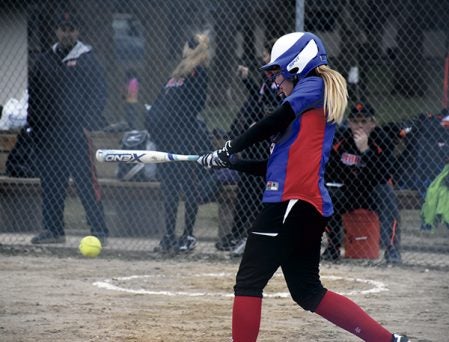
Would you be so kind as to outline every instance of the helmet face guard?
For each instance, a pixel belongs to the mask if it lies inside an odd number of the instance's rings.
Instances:
[[[319,38],[313,34],[308,32],[295,32],[283,36],[277,40],[273,46],[271,53],[271,61],[260,69],[267,70],[280,69],[280,73],[287,79],[292,79],[296,77],[300,79],[308,75],[307,74],[318,66],[328,64],[327,59],[327,55],[323,44]]]

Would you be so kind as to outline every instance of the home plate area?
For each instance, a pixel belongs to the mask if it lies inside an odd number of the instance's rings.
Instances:
[[[235,275],[231,273],[226,273],[172,274],[165,274],[161,272],[149,275],[135,275],[116,277],[94,282],[93,285],[99,288],[108,290],[124,292],[132,294],[157,295],[164,296],[185,296],[196,297],[200,296],[229,297],[233,296],[231,291],[233,284]],[[365,294],[382,292],[389,290],[383,282],[376,280],[328,275],[323,275],[321,278],[324,286],[344,295]],[[283,298],[289,297],[283,277],[281,273],[277,272],[269,283],[264,293],[264,297]]]

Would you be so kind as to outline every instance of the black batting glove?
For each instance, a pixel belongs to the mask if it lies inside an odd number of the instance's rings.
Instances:
[[[225,163],[219,158],[218,154],[218,150],[200,156],[197,161],[200,164],[204,167],[208,169],[212,169],[211,168],[215,169],[224,168],[228,167],[229,163]]]
[[[216,152],[211,152],[202,155],[198,158],[197,162],[207,169],[214,168],[218,168],[218,164],[215,163],[215,159],[214,154]]]
[[[219,160],[217,160],[217,163],[221,164],[222,167],[229,167],[230,163],[230,161],[229,161],[231,153],[230,154],[231,144],[231,140],[228,140],[222,149],[215,151],[217,152],[217,156]]]
[[[199,157],[198,161],[203,167],[208,168],[228,168],[230,165],[230,154],[229,150],[231,145],[230,146],[230,141],[227,141],[222,149],[217,150],[203,155]]]

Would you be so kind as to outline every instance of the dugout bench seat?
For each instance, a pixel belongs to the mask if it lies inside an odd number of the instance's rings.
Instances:
[[[103,205],[107,223],[111,236],[159,236],[164,229],[163,204],[158,182],[123,182],[115,179],[99,178],[103,199]],[[40,180],[36,178],[14,178],[0,175],[0,232],[38,232],[42,229],[41,196]],[[71,201],[66,201],[65,215],[75,216],[79,222],[84,222],[84,210]],[[76,193],[74,184],[70,182],[68,189],[68,197],[74,198]]]
[[[125,182],[115,179],[116,164],[97,163],[96,168],[103,194],[103,202],[108,226],[111,232],[111,236],[158,236],[164,231],[164,214],[159,182]],[[39,179],[13,178],[5,176],[5,165],[7,156],[15,144],[17,133],[11,132],[0,132],[0,232],[38,232],[41,228],[41,191]],[[232,224],[232,217],[237,189],[236,185],[225,185],[218,199],[218,234],[219,238],[230,232]],[[93,132],[94,148],[118,148],[122,133],[115,133]],[[418,193],[413,190],[396,190],[398,197],[400,209],[420,209],[420,201]],[[76,193],[73,184],[69,184],[68,195],[73,197]],[[80,215],[79,222],[84,218],[84,210],[75,212],[75,215]],[[66,211],[70,212],[70,207]]]
[[[115,179],[115,170],[118,165],[97,162],[96,166],[103,197],[103,203],[107,223],[111,236],[159,236],[164,227],[163,203],[158,182],[123,182]],[[0,232],[38,232],[42,229],[41,196],[40,180],[36,178],[13,178],[5,175],[5,165],[8,153],[14,146],[17,134],[12,132],[0,132]],[[93,132],[92,136],[94,144],[94,149],[101,148],[118,148],[122,133],[115,133]],[[67,201],[65,215],[71,215],[80,216],[75,220],[82,223],[84,219],[84,210],[70,205],[75,201]],[[74,184],[70,181],[68,189],[68,197],[75,197],[76,193]]]

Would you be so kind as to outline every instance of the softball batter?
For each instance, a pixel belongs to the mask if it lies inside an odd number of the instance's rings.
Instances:
[[[256,342],[260,325],[263,290],[277,269],[281,267],[292,298],[304,309],[317,314],[366,341],[379,342],[410,341],[407,337],[391,333],[372,318],[356,304],[347,298],[324,288],[320,281],[319,270],[321,238],[329,218],[333,213],[333,206],[324,182],[324,171],[328,160],[337,123],[342,121],[347,102],[347,91],[345,79],[337,72],[328,67],[327,56],[324,46],[318,37],[308,32],[295,32],[283,36],[277,40],[272,49],[270,63],[263,66],[263,70],[272,71],[274,79],[285,98],[279,108],[236,138],[227,142],[223,148],[201,157],[202,164],[206,167],[226,167],[259,175],[265,175],[266,185],[263,197],[263,208],[249,232],[247,243],[236,278],[232,325],[232,335],[235,342]],[[271,153],[268,161],[253,161],[237,160],[233,155],[264,139],[272,139]]]

